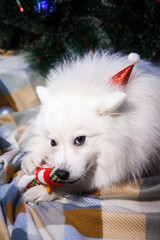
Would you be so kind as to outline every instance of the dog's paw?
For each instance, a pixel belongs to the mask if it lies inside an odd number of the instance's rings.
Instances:
[[[34,174],[35,170],[36,172],[37,167],[34,160],[34,155],[32,154],[27,154],[29,155],[25,156],[23,160],[22,159],[21,167],[23,171],[27,174]]]
[[[27,155],[26,155],[22,161],[21,166],[22,170],[27,174],[34,174],[37,168],[38,168],[42,165],[41,164],[43,161],[44,160],[42,155],[40,154],[35,153],[31,153]]]
[[[26,202],[35,202],[33,203],[46,202],[51,201],[62,198],[62,195],[60,195],[56,193],[52,192],[49,194],[48,195],[46,186],[42,185],[38,185],[40,186],[36,186],[29,189],[23,194],[23,200]]]

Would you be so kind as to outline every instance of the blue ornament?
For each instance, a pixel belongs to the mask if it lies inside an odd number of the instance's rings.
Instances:
[[[57,6],[55,2],[51,0],[37,0],[36,3],[35,7],[34,8],[35,12],[41,17],[43,18],[47,17],[51,17],[56,11],[57,10]]]

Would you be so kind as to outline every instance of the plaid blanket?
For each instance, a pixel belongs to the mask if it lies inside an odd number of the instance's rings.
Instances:
[[[20,107],[17,112],[13,112],[9,114],[3,114],[0,118],[0,149],[1,153],[0,160],[0,239],[6,240],[10,239],[15,240],[21,239],[26,240],[44,239],[45,240],[55,239],[59,240],[63,239],[70,240],[92,239],[145,240],[160,240],[160,176],[153,176],[142,179],[136,182],[126,182],[121,185],[117,185],[97,191],[92,194],[88,194],[80,196],[75,196],[67,195],[60,200],[53,202],[44,202],[37,204],[23,202],[21,194],[19,190],[16,186],[16,182],[19,178],[21,174],[20,168],[20,164],[23,158],[24,154],[18,143],[18,139],[25,130],[26,121],[36,112],[30,109],[26,110],[27,98],[24,105]],[[10,97],[9,106],[19,106],[17,102],[24,100],[12,97],[12,90],[14,89],[13,95],[15,95],[17,85],[18,93],[24,86],[21,82],[14,86],[14,81],[10,81],[10,89],[8,86],[8,82],[1,78],[1,72],[0,75],[1,81],[4,84],[0,86],[0,92],[4,94],[3,87],[7,88]],[[33,89],[31,91],[33,102],[38,102],[37,98],[31,83],[27,80],[28,87]],[[10,101],[14,101],[14,104],[12,105]]]

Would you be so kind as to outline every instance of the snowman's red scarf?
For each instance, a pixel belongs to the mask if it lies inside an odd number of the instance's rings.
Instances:
[[[36,178],[27,185],[27,187],[28,189],[37,185],[45,184],[41,182],[42,177],[43,178],[43,182],[44,180],[48,186],[48,191],[47,189],[48,194],[50,192],[52,187],[59,186],[63,185],[64,184],[60,178],[59,179],[55,172],[55,167],[51,168],[41,168],[37,169],[36,174]],[[41,173],[42,171],[43,175]]]

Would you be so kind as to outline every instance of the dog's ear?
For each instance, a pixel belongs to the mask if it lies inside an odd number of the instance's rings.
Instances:
[[[127,96],[125,92],[119,91],[115,91],[117,92],[112,93],[108,98],[106,102],[102,104],[98,110],[98,114],[100,115],[111,114],[115,112],[124,102],[126,98],[126,96]]]
[[[36,92],[39,98],[41,103],[46,103],[49,95],[48,90],[46,87],[41,86],[37,86],[36,88]]]

